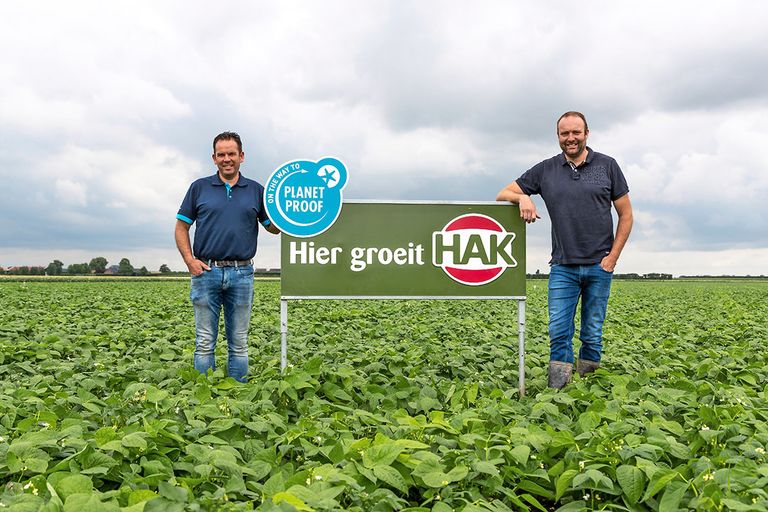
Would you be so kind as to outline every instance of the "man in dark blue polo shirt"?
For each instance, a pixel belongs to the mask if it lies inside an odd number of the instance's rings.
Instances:
[[[253,302],[254,277],[252,259],[256,253],[259,224],[275,235],[280,232],[268,219],[263,204],[264,187],[257,182],[244,177],[239,170],[244,158],[241,139],[236,132],[224,132],[214,137],[212,158],[219,171],[214,175],[196,180],[189,188],[178,212],[175,233],[176,244],[192,276],[190,297],[194,307],[196,329],[195,368],[202,373],[215,368],[214,353],[217,339],[220,313],[223,306],[228,352],[228,375],[244,383],[248,369],[248,329]],[[196,222],[194,246],[190,244],[189,229]]]
[[[609,156],[592,151],[586,144],[589,132],[584,114],[571,111],[562,115],[556,124],[561,153],[532,167],[519,178],[499,192],[497,199],[519,204],[521,217],[530,224],[539,217],[530,196],[539,193],[545,202],[552,224],[552,253],[548,291],[549,333],[551,342],[548,385],[559,390],[571,380],[574,358],[572,340],[575,329],[574,319],[578,301],[581,296],[581,320],[580,339],[582,343],[577,364],[577,372],[583,376],[597,369],[601,360],[603,327],[614,268],[631,231],[633,216],[626,180],[616,161]],[[611,206],[617,210],[618,224],[614,237]]]

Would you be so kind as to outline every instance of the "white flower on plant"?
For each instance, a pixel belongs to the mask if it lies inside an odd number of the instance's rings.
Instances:
[[[314,478],[316,481],[320,481],[322,480],[322,476],[320,475],[315,475]]]
[[[714,477],[715,476],[711,473],[708,473],[703,476],[703,480],[708,481],[713,479]]]
[[[705,426],[702,426],[701,431],[709,431],[710,429],[707,425],[703,425]]]
[[[759,447],[755,449],[756,453],[761,454],[759,455],[764,455],[766,453],[764,448],[760,447]]]
[[[588,493],[584,495],[583,494],[583,499],[585,500],[589,500],[590,498],[590,494]]]
[[[585,467],[585,462],[583,461],[579,461],[579,467],[582,471]]]

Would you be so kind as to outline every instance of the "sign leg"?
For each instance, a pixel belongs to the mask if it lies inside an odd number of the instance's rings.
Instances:
[[[281,373],[285,372],[287,365],[287,336],[288,314],[287,300],[281,298],[280,305],[280,309],[281,341]]]
[[[521,398],[525,396],[525,299],[520,299],[517,301],[518,305],[518,325],[519,355],[519,395]]]

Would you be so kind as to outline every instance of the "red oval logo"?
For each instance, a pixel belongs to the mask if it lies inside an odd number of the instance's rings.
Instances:
[[[433,233],[433,264],[440,267],[454,280],[465,285],[476,286],[487,284],[498,278],[506,269],[518,265],[512,255],[512,243],[516,234],[506,231],[500,223],[491,217],[481,214],[466,214],[450,220],[442,230]]]

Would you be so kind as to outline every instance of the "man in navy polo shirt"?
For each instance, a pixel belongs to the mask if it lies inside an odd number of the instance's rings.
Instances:
[[[190,298],[194,306],[196,330],[195,367],[201,374],[215,368],[214,352],[218,335],[219,316],[223,305],[228,352],[227,374],[240,382],[245,382],[248,369],[248,330],[253,302],[254,279],[252,260],[256,252],[259,224],[275,235],[280,232],[269,220],[263,205],[264,187],[239,173],[240,166],[244,159],[241,139],[236,132],[224,132],[214,137],[212,158],[219,171],[214,175],[196,180],[189,188],[178,212],[175,233],[176,244],[192,276]],[[194,246],[190,244],[189,229],[196,222]]]
[[[545,202],[552,224],[552,253],[548,291],[549,333],[551,342],[548,385],[559,390],[571,380],[574,358],[572,340],[575,330],[574,319],[578,301],[581,296],[580,350],[577,365],[577,372],[582,376],[597,369],[601,360],[602,334],[614,268],[631,231],[633,216],[626,180],[616,161],[611,157],[595,152],[586,145],[589,132],[584,114],[571,111],[562,115],[556,124],[561,153],[532,167],[519,178],[499,192],[497,200],[519,204],[521,218],[531,224],[539,217],[530,196],[539,193]],[[618,224],[614,237],[611,205],[618,213]]]

